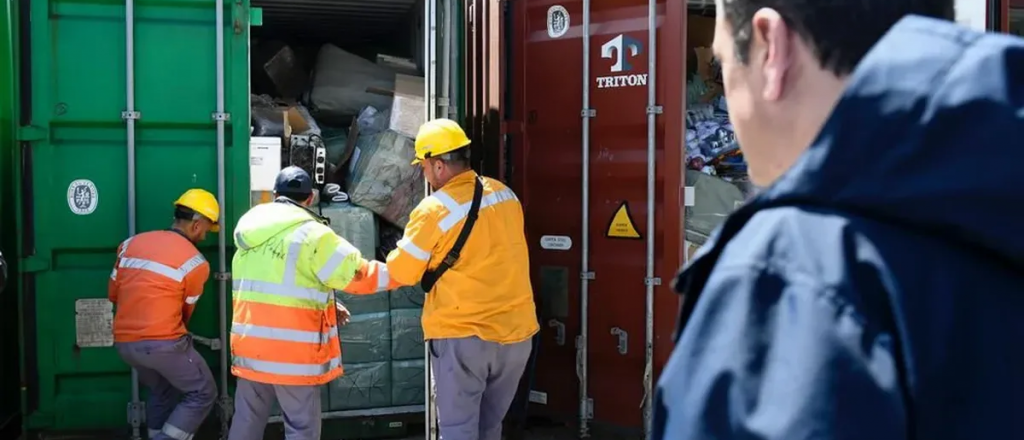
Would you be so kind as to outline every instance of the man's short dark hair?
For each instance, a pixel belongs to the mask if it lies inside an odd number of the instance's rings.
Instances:
[[[849,74],[877,41],[897,22],[906,15],[915,14],[950,20],[954,19],[954,0],[723,0],[725,18],[732,28],[738,60],[744,63],[748,61],[752,32],[752,18],[760,8],[770,8],[776,10],[783,18],[789,27],[811,46],[821,66],[840,77]]]

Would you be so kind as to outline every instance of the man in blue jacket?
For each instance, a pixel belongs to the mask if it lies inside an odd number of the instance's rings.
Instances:
[[[953,0],[719,0],[714,50],[721,61],[729,112],[754,181],[765,190],[725,221],[673,285],[684,296],[675,351],[660,377],[655,406],[653,438],[680,440],[924,439],[1024,439],[1024,205],[1024,41],[1015,37],[978,33],[944,20],[923,17],[953,18]]]

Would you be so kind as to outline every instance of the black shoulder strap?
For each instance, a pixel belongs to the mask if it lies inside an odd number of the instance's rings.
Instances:
[[[466,242],[473,228],[478,217],[483,191],[483,187],[481,179],[477,177],[475,185],[472,203],[466,220],[453,246],[441,263],[436,269],[427,271],[423,276],[421,280],[421,286],[425,292],[429,292],[443,274],[453,266],[460,256],[460,253]]]

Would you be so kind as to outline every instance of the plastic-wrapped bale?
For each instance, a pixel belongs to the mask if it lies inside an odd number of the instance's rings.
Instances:
[[[391,362],[360,363],[352,363],[343,363],[344,375],[328,384],[329,396],[329,409],[334,411],[354,409],[362,409],[384,407],[390,406],[392,398],[391,383]]]
[[[321,208],[321,213],[330,220],[330,226],[332,230],[351,244],[367,259],[373,259],[376,253],[378,237],[378,227],[376,217],[372,211],[349,203],[331,203]],[[342,292],[337,292],[337,297],[352,314],[359,314],[379,312],[385,312],[389,310],[389,295],[385,292],[369,295],[353,295]]]
[[[380,312],[378,313],[356,314],[351,315],[349,323],[339,327],[339,333],[343,358],[344,362],[360,363],[389,361],[392,350],[391,343],[391,321],[389,312]]]
[[[424,404],[425,398],[425,363],[423,359],[419,360],[396,361],[392,362],[392,399],[391,404],[394,406],[417,405]]]
[[[410,213],[424,197],[424,181],[421,168],[410,165],[415,157],[414,142],[392,131],[385,131],[367,136],[359,135],[350,165],[352,171],[348,177],[348,192],[353,203],[368,208],[399,228],[404,228],[408,221]]]
[[[685,223],[686,239],[697,244],[703,244],[711,233],[715,229],[736,209],[746,200],[742,191],[735,185],[720,178],[708,175],[698,171],[687,169],[685,178],[686,186],[694,188],[695,199],[693,205],[685,207]]]
[[[393,71],[330,44],[323,45],[318,54],[314,73],[310,99],[317,119],[332,125],[345,126],[367,105],[382,109],[390,108],[392,97],[370,92],[366,89],[376,89],[386,91],[394,90],[395,76]]]
[[[422,359],[424,355],[424,337],[421,320],[422,314],[422,309],[397,309],[391,311],[391,334],[392,338],[391,355],[392,360],[403,360]]]
[[[390,297],[390,309],[422,309],[425,299],[425,294],[422,288],[418,286],[408,286],[399,288],[388,292]]]
[[[329,408],[329,392],[327,387],[320,387],[321,408],[324,409]],[[282,415],[282,411],[280,407],[279,403],[275,398],[271,411],[271,416],[278,416]]]

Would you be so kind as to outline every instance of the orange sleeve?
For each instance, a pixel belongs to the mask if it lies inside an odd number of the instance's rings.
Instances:
[[[182,313],[184,322],[188,323],[195,308],[195,304],[201,296],[204,290],[205,284],[209,277],[210,273],[210,266],[208,262],[204,262],[186,275],[184,282],[185,287],[184,292]]]
[[[364,294],[373,294],[383,291],[395,289],[402,286],[394,278],[390,277],[387,265],[378,261],[372,261],[362,260],[360,266],[352,280],[343,291],[347,293],[359,295]]]

